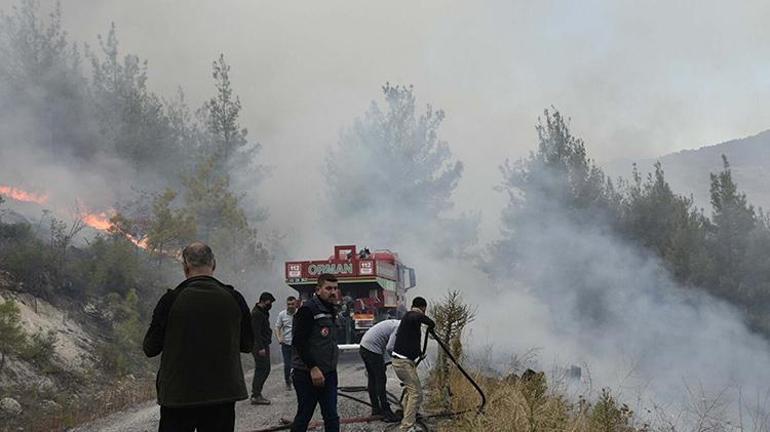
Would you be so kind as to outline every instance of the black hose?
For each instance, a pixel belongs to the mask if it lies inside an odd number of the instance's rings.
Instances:
[[[477,414],[482,414],[487,401],[486,396],[481,388],[464,368],[460,364],[443,341],[436,335],[435,331],[431,329],[425,335],[421,354],[415,363],[417,366],[426,356],[429,335],[433,337],[447,356],[479,394],[481,400],[480,404],[476,410]],[[348,386],[338,388],[338,395],[371,407],[370,403],[345,393],[362,392],[368,390],[366,386]],[[433,418],[454,417],[473,411],[472,409],[468,409],[461,411],[440,413],[427,415],[418,417],[417,424],[427,432],[429,429],[423,419]],[[265,429],[260,429],[259,432],[277,431],[290,429],[291,425],[280,425]],[[391,402],[397,398],[388,391],[387,395],[392,399]],[[399,402],[400,403],[404,396],[403,390]]]
[[[486,396],[481,388],[464,368],[460,364],[454,357],[451,353],[450,349],[446,346],[445,342],[440,339],[435,333],[432,329],[429,332],[437,342],[442,349],[449,358],[455,365],[458,369],[477,391],[481,399],[481,402],[477,410],[479,414],[483,413],[486,402]],[[426,337],[426,346],[427,344],[427,335]]]

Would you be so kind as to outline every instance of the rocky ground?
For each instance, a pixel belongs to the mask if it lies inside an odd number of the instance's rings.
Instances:
[[[247,400],[236,403],[236,431],[243,432],[256,431],[271,426],[279,425],[281,418],[293,418],[296,408],[296,394],[284,388],[281,365],[273,365],[272,372],[266,384],[264,393],[273,403],[269,406],[252,406]],[[157,430],[159,419],[159,407],[152,401],[126,411],[120,412],[93,423],[77,428],[73,432],[149,432]],[[347,353],[343,357],[339,370],[340,386],[366,386],[364,367],[356,353]],[[342,418],[364,416],[369,414],[370,408],[351,400],[339,398],[339,413]],[[399,427],[379,422],[367,424],[343,425],[341,431],[397,431]],[[388,387],[393,394],[400,394],[400,386],[395,374],[389,370]],[[367,393],[355,393],[355,397],[368,400]],[[320,410],[316,409],[316,417],[320,420]],[[247,373],[247,383],[250,383],[251,375]]]

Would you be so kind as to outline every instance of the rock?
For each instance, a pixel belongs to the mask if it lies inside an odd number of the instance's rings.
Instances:
[[[50,400],[45,400],[41,402],[41,404],[42,408],[47,411],[57,411],[61,409],[61,405],[54,401]]]
[[[46,377],[37,382],[37,389],[39,393],[48,393],[55,392],[56,388],[55,384],[52,379]]]
[[[11,417],[20,415],[23,411],[21,406],[15,399],[8,397],[4,397],[0,402],[0,412],[5,416],[9,416]]]

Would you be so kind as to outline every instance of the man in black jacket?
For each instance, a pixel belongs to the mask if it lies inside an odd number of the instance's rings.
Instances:
[[[224,284],[213,277],[216,264],[211,247],[196,241],[182,251],[183,266],[186,280],[173,290],[168,290],[162,297],[155,308],[150,326],[144,339],[143,350],[149,358],[162,353],[156,384],[161,416],[159,432],[183,432],[234,431],[235,401],[246,399],[248,395],[243,376],[240,353],[252,352],[254,340],[248,307],[242,295],[231,286]]]
[[[305,432],[315,410],[316,405],[320,405],[324,423],[324,432],[338,432],[340,427],[339,418],[337,411],[337,365],[339,353],[336,338],[336,311],[341,299],[336,277],[330,274],[322,274],[318,278],[315,294],[298,309],[294,316],[292,345],[293,349],[293,381],[298,403],[297,412],[291,428],[291,432]]]
[[[405,386],[405,393],[403,401],[404,414],[400,427],[402,432],[410,432],[418,430],[415,425],[417,414],[423,399],[422,386],[416,368],[416,362],[422,354],[421,349],[421,326],[425,323],[430,331],[435,328],[435,322],[426,316],[427,302],[423,297],[415,297],[412,303],[412,309],[402,317],[397,332],[392,354],[392,366],[397,376]]]
[[[272,340],[272,331],[269,319],[269,312],[275,299],[273,295],[268,292],[263,292],[260,296],[258,301],[252,310],[251,317],[252,326],[255,339],[253,354],[255,362],[255,367],[252,385],[252,389],[251,404],[262,405],[270,405],[271,401],[267,399],[262,395],[262,391],[271,369],[270,352],[269,347]]]

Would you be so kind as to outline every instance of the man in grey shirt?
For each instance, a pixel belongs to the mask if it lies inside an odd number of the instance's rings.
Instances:
[[[392,353],[395,342],[396,335],[400,322],[399,320],[391,319],[377,323],[365,333],[360,342],[360,354],[365,364],[368,377],[368,390],[371,403],[373,416],[382,415],[385,422],[399,422],[398,417],[392,412],[387,398],[386,389],[387,378],[384,355]]]
[[[275,325],[275,333],[281,347],[282,356],[284,365],[284,377],[287,390],[291,390],[292,346],[292,330],[293,320],[297,307],[297,299],[293,296],[289,296],[286,303],[287,307],[279,313]]]

